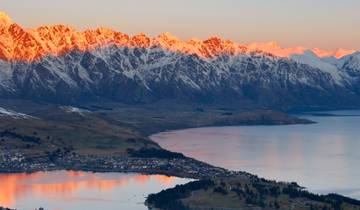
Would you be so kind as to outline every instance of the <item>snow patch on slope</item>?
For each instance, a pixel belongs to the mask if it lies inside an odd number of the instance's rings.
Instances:
[[[348,68],[356,69],[360,69],[360,51],[358,52],[353,53],[355,54],[348,55],[340,59],[337,64],[340,68],[344,67],[345,64]]]
[[[75,107],[69,106],[61,106],[60,109],[61,109],[68,113],[76,113],[82,116],[83,116],[87,113],[90,113],[90,111],[88,110]]]
[[[20,113],[10,110],[0,107],[0,117],[11,117],[15,119],[24,119],[35,118],[33,117],[32,116],[21,113]]]
[[[302,54],[295,54],[290,56],[292,60],[293,60],[299,63],[306,64],[319,69],[330,74],[331,74],[334,79],[338,84],[342,84],[342,81],[344,76],[335,65],[332,64],[323,60],[314,53],[311,51],[306,51]]]

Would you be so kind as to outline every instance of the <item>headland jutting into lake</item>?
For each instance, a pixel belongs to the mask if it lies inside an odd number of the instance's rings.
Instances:
[[[179,196],[173,196],[174,191],[166,191],[162,194],[150,196],[147,202],[149,206],[165,209],[180,209],[189,208],[193,205],[179,200],[187,199],[193,190],[199,191],[220,193],[225,199],[234,193],[241,195],[239,204],[250,207],[267,206],[279,206],[285,208],[296,203],[317,209],[329,207],[331,210],[336,204],[348,205],[352,208],[356,201],[335,195],[328,197],[315,195],[307,192],[295,183],[280,183],[263,179],[245,172],[232,171],[207,164],[174,152],[166,151],[146,137],[146,135],[170,129],[177,129],[194,127],[230,125],[277,125],[314,123],[310,121],[293,117],[280,112],[268,111],[253,111],[208,107],[197,107],[174,109],[157,109],[150,110],[143,107],[122,107],[114,108],[94,106],[83,106],[81,111],[67,107],[56,108],[50,107],[38,112],[33,112],[32,117],[18,118],[5,117],[2,124],[0,151],[0,172],[5,173],[30,173],[40,171],[69,170],[99,172],[133,172],[147,174],[161,174],[180,177],[198,179],[198,182],[188,184],[181,188]],[[169,195],[175,199],[162,200]],[[246,186],[255,190],[242,190]],[[260,201],[266,195],[266,200]],[[205,206],[194,205],[200,208]],[[174,188],[175,192],[180,189]],[[278,196],[283,199],[277,200]]]

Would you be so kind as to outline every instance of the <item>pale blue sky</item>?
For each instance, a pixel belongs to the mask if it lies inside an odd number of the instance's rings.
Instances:
[[[285,47],[300,45],[307,47],[318,47],[326,49],[347,48],[360,49],[360,0],[60,0],[0,0],[0,8],[11,16],[13,20],[26,27],[33,27],[45,24],[63,23],[74,26],[79,29],[91,27],[106,26],[125,33],[132,34],[144,32],[152,36],[168,31],[181,38],[186,39],[193,37],[204,38],[214,35],[218,35],[242,43],[247,43],[256,41],[261,42],[275,40]]]

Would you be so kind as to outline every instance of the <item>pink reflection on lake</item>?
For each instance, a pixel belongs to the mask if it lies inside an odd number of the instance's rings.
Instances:
[[[66,171],[57,171],[55,172],[43,172],[28,174],[0,174],[0,206],[20,209],[25,210],[32,210],[36,208],[43,207],[48,210],[75,209],[99,209],[100,205],[104,209],[116,209],[116,206],[122,206],[127,209],[148,209],[142,204],[149,193],[155,193],[166,188],[172,187],[176,184],[182,184],[188,182],[189,180],[159,175],[146,175],[134,174],[112,173],[93,173]]]
[[[360,154],[358,150],[360,146],[360,131],[358,127],[360,123],[360,111],[344,111],[342,112],[334,112],[335,116],[326,117],[322,116],[303,116],[320,123],[308,125],[274,126],[249,126],[227,127],[213,127],[182,130],[162,133],[151,136],[152,139],[168,150],[184,153],[186,155],[209,163],[218,166],[234,170],[246,171],[266,178],[281,181],[295,181],[314,192],[323,193],[336,192],[360,199]]]

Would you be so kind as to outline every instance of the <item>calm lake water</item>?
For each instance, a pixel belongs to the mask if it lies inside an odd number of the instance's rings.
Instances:
[[[159,175],[148,175],[115,173],[88,173],[78,172],[59,171],[55,172],[27,174],[0,174],[0,206],[15,208],[23,210],[33,210],[36,208],[43,207],[47,210],[100,210],[98,209],[109,210],[123,209],[130,210],[148,210],[144,204],[145,198],[149,194],[158,192],[164,189],[173,187],[177,184],[183,184],[189,182],[190,180]]]
[[[317,122],[319,124],[305,125],[279,126],[215,127],[192,129],[161,133],[150,137],[163,147],[172,151],[182,152],[186,155],[212,164],[230,169],[250,172],[269,179],[281,181],[294,181],[314,192],[321,193],[337,192],[360,200],[360,111],[338,111],[336,112],[325,112],[338,116],[316,116],[310,115],[302,116]]]

